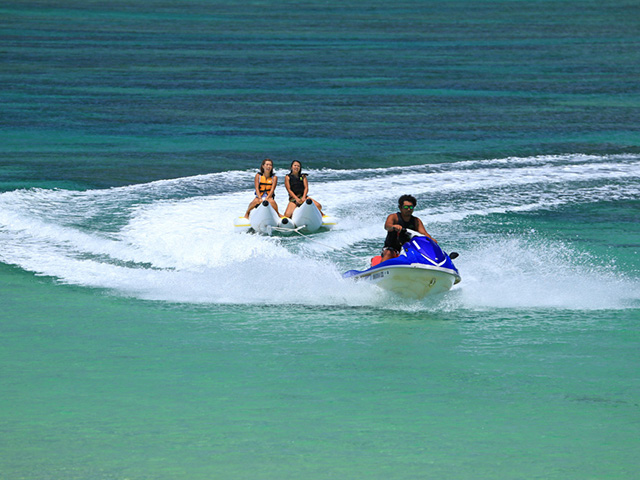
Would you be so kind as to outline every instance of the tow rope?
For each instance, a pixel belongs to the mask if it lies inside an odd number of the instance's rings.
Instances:
[[[292,232],[297,234],[307,239],[320,245],[324,246],[333,250],[339,250],[333,246],[320,242],[311,237],[299,231],[307,226],[303,225],[293,229],[288,229],[280,227],[271,227],[271,229],[279,232],[288,233]],[[363,258],[351,253],[346,251],[342,252],[355,258],[361,259]]]

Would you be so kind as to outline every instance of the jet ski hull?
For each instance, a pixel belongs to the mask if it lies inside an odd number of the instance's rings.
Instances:
[[[460,277],[452,270],[420,264],[410,265],[396,265],[386,266],[382,266],[352,275],[349,278],[371,282],[379,287],[406,298],[421,299],[429,295],[438,294],[450,290],[453,285],[460,281]]]

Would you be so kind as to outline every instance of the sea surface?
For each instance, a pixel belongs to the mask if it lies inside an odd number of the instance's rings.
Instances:
[[[5,0],[0,7],[0,478],[10,480],[411,479],[633,479],[640,468],[640,3],[622,0],[282,1],[229,2],[200,0],[30,1]],[[362,269],[383,244],[383,222],[403,193],[417,197],[416,214],[446,251],[457,251],[462,282],[445,294],[420,301],[407,301],[368,285],[341,279],[344,270]],[[265,157],[273,159],[279,179],[276,199],[285,210],[283,179],[293,159],[309,174],[310,192],[339,223],[335,229],[306,236],[263,236],[233,232],[233,221],[251,201],[254,172]]]

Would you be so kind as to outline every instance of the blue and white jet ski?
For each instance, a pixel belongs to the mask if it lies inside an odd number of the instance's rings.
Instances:
[[[461,277],[450,256],[446,254],[434,240],[411,230],[406,231],[413,237],[402,246],[402,250],[398,257],[377,264],[363,271],[349,270],[343,274],[343,278],[348,278],[370,282],[382,288],[393,292],[406,298],[421,299],[427,296],[448,291],[455,284],[461,282]],[[451,254],[455,259],[457,254]]]

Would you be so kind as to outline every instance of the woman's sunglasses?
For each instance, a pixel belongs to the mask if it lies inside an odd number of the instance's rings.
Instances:
[[[414,210],[415,207],[411,205],[403,205],[403,207],[402,208],[406,210]]]

